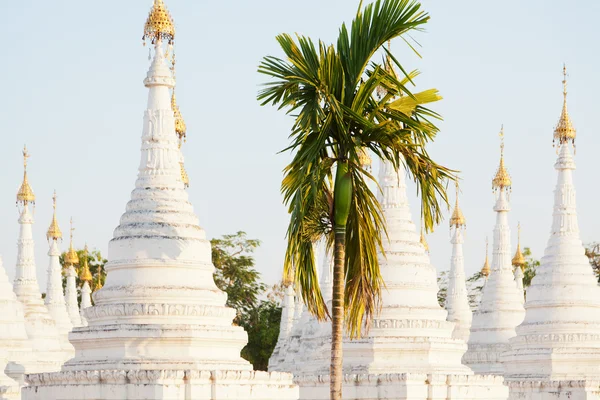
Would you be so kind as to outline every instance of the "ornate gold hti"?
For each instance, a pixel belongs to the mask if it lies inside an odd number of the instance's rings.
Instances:
[[[25,205],[29,203],[35,203],[35,196],[28,182],[27,169],[27,165],[28,161],[27,161],[30,156],[27,150],[26,146],[25,146],[22,153],[23,155],[24,174],[23,181],[18,191],[17,196],[17,203],[21,203]]]
[[[514,256],[512,260],[512,265],[515,267],[519,267],[523,270],[526,263],[526,261],[520,247],[521,227],[520,222],[518,225],[518,242],[516,251]]]
[[[462,211],[459,205],[459,191],[458,176],[455,181],[456,191],[456,199],[455,208],[452,215],[450,219],[450,227],[455,227],[457,228],[466,226],[466,220]]]
[[[86,244],[84,248],[84,253],[83,262],[81,270],[80,279],[85,282],[90,282],[94,279],[89,269],[88,260],[88,248]]]
[[[56,192],[55,190],[53,197],[53,209],[54,209],[52,221],[49,228],[47,232],[47,240],[58,240],[62,238],[62,233],[59,227],[57,220],[56,212],[57,198]]]
[[[573,125],[568,112],[567,105],[567,76],[566,67],[564,64],[563,69],[563,106],[560,118],[555,128],[554,133],[553,143],[557,141],[559,146],[566,143],[570,142],[574,145],[576,137],[576,131]]]
[[[144,27],[144,33],[142,39],[144,42],[148,40],[153,44],[155,44],[157,40],[166,41],[170,44],[173,43],[175,36],[175,29],[173,20],[162,0],[154,0],[153,6],[150,12]]]
[[[64,260],[65,265],[78,265],[79,263],[79,258],[73,246],[73,233],[75,229],[73,227],[73,220],[71,217],[70,224],[70,244],[68,252],[65,253]]]
[[[487,278],[490,275],[491,271],[488,255],[488,239],[486,236],[486,252],[485,261],[483,266],[481,270],[482,275]]]
[[[497,171],[495,176],[492,181],[492,186],[494,190],[510,189],[512,182],[510,176],[507,171],[505,167],[504,160],[504,131],[502,125],[501,131],[499,135],[501,142],[500,148],[501,150],[501,154],[500,163]]]

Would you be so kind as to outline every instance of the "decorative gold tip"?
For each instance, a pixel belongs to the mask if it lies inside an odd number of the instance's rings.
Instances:
[[[455,181],[456,189],[456,199],[455,208],[452,215],[450,219],[450,227],[455,227],[457,228],[466,226],[466,220],[462,211],[459,206],[459,191],[458,176]]]
[[[512,182],[510,176],[507,171],[504,164],[504,135],[503,124],[499,135],[501,142],[500,148],[501,152],[500,164],[495,176],[492,181],[492,188],[495,190],[501,190],[505,188],[510,189]]]
[[[92,275],[89,269],[88,260],[88,250],[87,243],[84,248],[84,252],[83,263],[81,271],[80,279],[83,281],[91,282],[93,279]]]
[[[64,260],[65,265],[75,265],[79,264],[79,258],[73,246],[73,233],[75,229],[73,227],[73,220],[71,217],[70,224],[70,244],[69,249],[67,253],[65,253]]]
[[[372,163],[372,159],[365,148],[361,148],[359,151],[358,157],[359,159],[359,163],[362,168],[367,168],[371,167]]]
[[[189,182],[189,177],[185,169],[184,164],[183,162],[180,162],[181,176],[181,178],[185,188],[188,188],[189,186],[190,180]]]
[[[57,198],[56,191],[54,191],[53,200],[53,207],[54,209],[53,218],[49,228],[47,232],[47,240],[57,240],[62,238],[63,236],[58,224],[57,220],[56,211],[56,204]]]
[[[515,267],[519,267],[523,270],[526,263],[524,256],[521,250],[520,244],[521,226],[519,222],[518,227],[518,242],[516,251],[514,256],[512,260],[512,265]]]
[[[186,137],[186,125],[179,108],[177,104],[175,90],[173,89],[171,100],[171,104],[172,108],[175,118],[175,130],[178,137],[180,141],[185,141]]]
[[[576,131],[573,125],[568,112],[567,105],[567,78],[566,65],[563,65],[563,106],[560,118],[555,128],[554,133],[553,142],[558,142],[559,146],[566,143],[570,141],[574,144],[576,137]]]
[[[486,255],[484,264],[481,270],[482,275],[486,277],[486,278],[489,277],[491,270],[489,262],[488,253],[488,239],[486,236]]]
[[[17,196],[17,203],[21,203],[25,205],[29,203],[35,203],[35,196],[28,182],[27,169],[27,165],[28,161],[27,160],[30,156],[27,150],[26,145],[23,150],[23,154],[24,162],[23,160],[24,170],[24,176],[22,184],[19,189]]]
[[[163,0],[154,0],[153,6],[150,12],[144,27],[144,33],[142,39],[144,41],[149,40],[153,44],[155,44],[157,40],[164,40],[171,44],[173,43],[175,36],[174,22],[171,16],[163,2]]]
[[[93,290],[96,291],[100,290],[103,286],[103,284],[101,280],[101,278],[98,274],[97,280],[95,286]]]

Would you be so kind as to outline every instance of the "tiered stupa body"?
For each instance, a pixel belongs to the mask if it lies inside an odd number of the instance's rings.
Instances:
[[[559,173],[554,194],[554,207],[550,237],[536,274],[527,290],[525,319],[517,329],[517,336],[510,340],[511,349],[503,358],[506,370],[505,374],[511,390],[511,398],[534,400],[565,399],[581,400],[599,399],[600,365],[600,289],[580,239],[576,206],[576,193],[572,178],[575,165],[572,152],[575,133],[566,108],[566,85],[565,81],[565,101],[562,114],[555,133],[558,149],[558,158],[554,166]]]
[[[193,211],[182,181],[178,140],[175,130],[175,119],[170,100],[170,91],[174,83],[163,49],[163,41],[172,41],[174,33],[172,21],[161,0],[155,0],[145,31],[154,44],[155,55],[144,83],[149,90],[141,141],[141,157],[138,176],[131,198],[109,245],[106,283],[94,296],[95,305],[84,310],[89,326],[74,329],[69,337],[76,350],[75,357],[64,364],[61,373],[28,375],[29,386],[24,389],[24,399],[92,399],[96,400],[121,399],[173,400],[202,399],[289,400],[298,398],[298,388],[293,385],[291,374],[253,371],[251,364],[241,358],[240,353],[247,342],[247,335],[241,327],[232,324],[236,311],[225,306],[226,296],[214,283],[210,244]]]
[[[68,340],[68,333],[72,330],[73,325],[67,311],[62,283],[62,267],[59,260],[60,252],[58,243],[62,238],[62,233],[57,222],[56,211],[56,192],[53,197],[54,203],[54,212],[52,221],[47,233],[47,237],[50,246],[48,254],[49,260],[46,295],[44,302],[55,323],[60,336],[61,344],[68,357],[74,356],[74,349]]]
[[[386,220],[389,239],[385,244],[386,257],[380,256],[381,273],[386,286],[382,294],[382,311],[373,320],[367,334],[359,340],[344,340],[344,399],[426,399],[430,398],[457,399],[506,399],[508,394],[501,377],[477,376],[467,367],[461,364],[461,358],[467,348],[464,341],[452,338],[454,323],[446,321],[447,312],[438,305],[437,294],[436,270],[431,264],[411,217],[406,192],[404,171],[396,172],[390,163],[384,162],[381,166],[379,183],[383,191],[380,200]],[[301,387],[301,400],[324,400],[329,398],[329,353],[317,350],[312,352],[305,351],[299,355],[299,361],[304,363],[296,380]],[[315,360],[321,363],[317,369]],[[300,357],[309,359],[304,362]]]
[[[34,355],[34,359],[42,371],[56,371],[60,369],[60,365],[72,354],[66,354],[61,343],[60,335],[55,323],[43,301],[36,276],[36,267],[34,253],[34,243],[32,233],[33,217],[30,207],[35,202],[35,197],[29,184],[26,170],[28,154],[27,149],[23,150],[25,171],[23,182],[17,196],[17,202],[22,206],[19,220],[20,228],[18,243],[16,274],[13,284],[15,294],[23,306],[27,332]]]
[[[469,348],[463,359],[476,373],[489,374],[503,374],[502,364],[499,358],[501,353],[508,349],[508,340],[516,335],[515,328],[522,322],[524,315],[522,296],[515,283],[511,261],[510,236],[510,230],[508,222],[508,213],[510,208],[508,199],[511,187],[511,180],[504,166],[503,149],[502,143],[502,153],[499,168],[493,182],[493,187],[496,193],[496,203],[494,209],[496,213],[496,224],[494,229],[491,271],[483,290],[482,296],[479,306],[473,316],[470,338],[468,342]]]
[[[82,326],[82,322],[78,302],[77,284],[76,283],[77,274],[74,266],[80,263],[78,255],[73,246],[73,221],[71,218],[70,237],[70,242],[69,249],[65,254],[64,258],[66,282],[65,289],[65,300],[67,311],[73,327],[77,327]]]
[[[3,265],[1,257],[0,260],[0,386],[20,386],[16,382],[24,383],[24,373],[35,372],[43,371],[35,364],[25,327],[25,321],[22,306],[16,298]],[[5,373],[16,381],[14,382],[6,379]],[[0,389],[0,399],[2,399],[2,389]],[[7,389],[7,393],[12,392]]]
[[[458,200],[458,187],[457,185],[456,201],[456,205],[450,220],[452,251],[451,265],[446,300],[446,309],[448,313],[447,320],[455,324],[452,337],[467,342],[469,337],[472,318],[472,312],[469,303],[468,292],[466,286],[466,278],[464,268],[463,245],[464,240],[463,236],[466,222],[465,218],[460,208]]]

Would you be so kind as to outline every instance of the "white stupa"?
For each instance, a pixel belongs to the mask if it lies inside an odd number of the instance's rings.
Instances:
[[[494,209],[496,213],[496,224],[494,230],[491,271],[483,290],[481,301],[473,317],[470,337],[468,342],[469,348],[463,359],[476,373],[489,374],[503,374],[503,368],[499,358],[500,354],[508,349],[508,340],[516,335],[515,328],[523,321],[524,313],[522,295],[517,288],[514,280],[513,269],[511,264],[510,231],[508,222],[509,202],[509,195],[511,188],[511,180],[504,164],[504,147],[503,138],[504,134],[502,129],[500,135],[502,142],[500,164],[492,183],[496,196],[496,203]]]
[[[89,269],[88,260],[88,248],[86,244],[84,248],[84,253],[81,267],[80,280],[82,282],[81,293],[81,297],[80,312],[81,316],[82,326],[88,326],[87,318],[85,316],[85,310],[92,306],[92,301],[91,297],[92,291],[89,283],[93,281],[93,277]]]
[[[58,224],[56,213],[56,193],[54,193],[53,200],[54,211],[52,221],[46,235],[49,242],[49,260],[46,295],[44,302],[55,323],[60,336],[61,344],[67,358],[69,358],[74,355],[74,349],[68,340],[68,333],[72,330],[73,326],[67,311],[62,283],[62,269],[59,258],[61,253],[60,252],[58,243],[62,238],[62,232]]]
[[[458,184],[457,182],[456,198],[456,202],[454,210],[450,220],[452,251],[451,266],[449,276],[445,307],[448,313],[447,320],[454,323],[455,325],[452,337],[467,342],[469,337],[472,318],[472,312],[470,308],[464,268],[463,245],[464,240],[463,236],[466,223],[465,217],[460,208],[458,198]]]
[[[524,270],[526,263],[524,256],[521,250],[521,242],[520,237],[521,227],[519,222],[518,229],[518,238],[517,249],[514,256],[512,260],[512,264],[514,268],[514,278],[517,288],[522,296],[522,301],[525,302],[524,277]]]
[[[25,320],[21,304],[17,299],[14,293],[3,265],[2,258],[0,258],[0,385],[10,386],[11,382],[4,377],[3,372],[21,384],[24,382],[24,374],[32,372],[43,372],[35,362],[27,335],[25,325]]]
[[[576,192],[572,176],[576,166],[572,154],[576,133],[567,110],[566,97],[566,70],[563,110],[554,134],[559,156],[555,164],[558,175],[554,196],[553,216],[550,237],[539,267],[527,292],[525,308],[526,314],[524,321],[517,329],[517,336],[510,340],[510,350],[504,357],[506,375],[511,391],[511,398],[533,400],[563,399],[584,400],[598,399],[600,382],[600,289],[580,239],[576,206]]]
[[[29,155],[26,148],[23,151],[25,169],[23,182],[17,194],[17,203],[22,206],[19,221],[20,227],[17,257],[16,274],[13,284],[14,291],[23,308],[25,318],[27,334],[37,363],[43,371],[55,371],[59,369],[61,364],[71,355],[66,353],[55,323],[43,301],[36,275],[36,266],[34,254],[34,243],[32,233],[32,227],[34,220],[30,208],[35,203],[35,196],[28,182],[27,169],[27,161]]]
[[[268,367],[270,371],[279,371],[278,366],[284,360],[288,345],[288,339],[292,329],[294,321],[294,290],[292,282],[288,282],[285,286],[284,291],[284,295],[282,305],[282,312],[280,324],[280,329],[278,339],[275,347],[269,359]]]
[[[386,286],[382,294],[382,311],[372,320],[370,331],[359,340],[344,340],[344,378],[343,399],[379,399],[410,400],[434,398],[453,399],[507,399],[508,393],[501,377],[477,376],[467,367],[461,364],[461,358],[467,348],[463,340],[452,338],[454,323],[446,321],[447,313],[438,303],[436,274],[412,220],[406,195],[405,174],[403,170],[398,174],[388,162],[381,164],[379,184],[383,192],[380,201],[386,219],[389,241],[385,240],[386,257],[380,256],[381,273]],[[300,365],[296,379],[300,387],[301,399],[324,400],[329,398],[329,331],[319,342],[312,338],[310,348],[303,346],[298,358]]]
[[[250,363],[240,357],[240,352],[247,342],[247,334],[241,327],[232,325],[236,311],[225,306],[226,294],[218,289],[213,280],[214,267],[211,261],[211,246],[195,215],[182,179],[175,114],[170,101],[170,90],[175,84],[163,46],[172,43],[175,33],[172,20],[162,0],[155,1],[145,26],[145,36],[154,44],[154,57],[144,83],[149,90],[141,140],[141,157],[135,189],[109,244],[106,283],[94,296],[94,305],[85,309],[88,326],[75,328],[69,337],[76,350],[75,357],[63,365],[61,373],[28,375],[29,386],[24,389],[24,400],[64,399],[125,400],[178,400],[199,399],[290,400],[298,398],[298,388],[293,384],[291,374],[253,371]]]
[[[77,253],[73,245],[73,220],[71,217],[70,226],[70,241],[69,250],[65,253],[64,258],[66,282],[65,289],[65,300],[67,312],[70,318],[73,327],[77,327],[82,326],[82,322],[80,314],[80,309],[78,303],[78,296],[76,280],[77,276],[75,265],[78,265],[80,261]]]

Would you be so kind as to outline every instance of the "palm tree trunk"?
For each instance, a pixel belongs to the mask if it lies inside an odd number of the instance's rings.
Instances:
[[[343,351],[342,347],[343,343],[344,301],[344,293],[345,273],[344,269],[345,261],[345,247],[346,233],[344,228],[335,231],[334,254],[333,283],[332,310],[332,332],[331,353],[330,376],[330,400],[342,400],[343,366]]]

